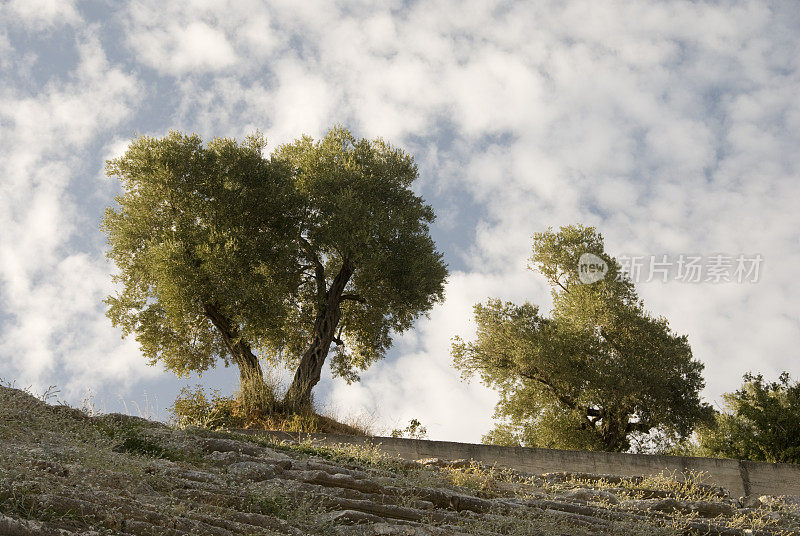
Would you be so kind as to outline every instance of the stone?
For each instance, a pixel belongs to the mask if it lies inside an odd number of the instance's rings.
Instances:
[[[444,467],[447,463],[439,458],[432,457],[430,458],[424,458],[415,460],[416,463],[422,465],[426,467]]]
[[[231,463],[228,467],[228,473],[239,480],[249,480],[255,482],[260,482],[274,478],[276,474],[276,466],[272,465],[249,461]]]
[[[141,496],[145,497],[152,496],[159,496],[160,494],[150,485],[144,481],[139,481],[128,491],[135,496]]]
[[[757,497],[751,496],[743,496],[745,497],[740,497],[738,501],[741,508],[745,508],[754,509],[760,508],[764,505]]]
[[[772,496],[764,495],[758,498],[765,505],[771,507],[800,507],[800,496],[788,496],[790,495]]]
[[[200,441],[200,448],[205,452],[211,453],[214,452],[229,452],[240,453],[255,456],[263,455],[267,449],[258,446],[247,442],[218,438],[207,438]]]
[[[345,536],[458,536],[465,533],[449,530],[423,526],[418,526],[403,524],[378,523],[370,525],[359,525],[347,527],[339,527],[335,533]]]
[[[207,459],[215,463],[222,465],[226,465],[240,461],[244,459],[244,456],[236,452],[230,451],[221,451],[215,450],[206,456]]]
[[[365,523],[374,523],[385,522],[384,518],[368,513],[355,510],[343,510],[339,511],[327,512],[316,517],[318,523],[354,524]]]
[[[694,501],[687,504],[691,512],[696,512],[699,516],[707,518],[712,518],[720,516],[731,516],[735,514],[736,510],[731,504],[724,502],[700,501]]]
[[[588,488],[577,488],[562,493],[558,495],[559,498],[589,502],[602,502],[614,505],[618,504],[619,500],[616,495],[607,491]]]
[[[624,500],[619,503],[622,507],[636,510],[668,513],[677,512],[683,512],[689,510],[686,504],[673,498],[666,498],[663,499]]]

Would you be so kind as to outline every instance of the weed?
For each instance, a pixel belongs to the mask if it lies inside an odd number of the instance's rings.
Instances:
[[[449,479],[454,485],[482,492],[493,491],[497,489],[497,484],[496,471],[494,467],[485,468],[482,464],[470,460],[470,466],[463,468],[441,468],[447,475]]]
[[[640,489],[663,491],[668,492],[677,499],[691,501],[718,501],[722,498],[716,488],[707,484],[708,476],[705,472],[688,471],[684,473],[670,472],[662,472],[656,475],[645,476],[637,481],[630,480],[623,482],[623,488],[628,487],[633,490]]]
[[[236,400],[222,396],[218,390],[213,390],[208,397],[202,387],[198,385],[193,389],[184,387],[169,410],[172,415],[172,420],[178,427],[195,426],[212,429],[223,427],[234,428],[244,427],[245,422],[237,407]]]
[[[305,439],[295,443],[282,442],[278,443],[269,443],[270,447],[278,449],[327,459],[341,463],[359,464],[379,468],[398,470],[404,470],[408,465],[393,458],[381,450],[380,446],[368,443],[354,444],[321,444],[310,439]]]
[[[323,528],[317,524],[317,517],[326,510],[322,507],[311,496],[301,493],[289,494],[274,486],[259,486],[250,489],[246,496],[245,510],[282,519],[293,525],[299,525],[315,529],[314,533],[321,533]]]
[[[125,453],[152,458],[160,458],[175,461],[187,461],[187,453],[166,444],[159,438],[148,433],[145,429],[144,425],[136,422],[131,417],[115,414],[93,420],[94,427],[113,441],[112,452]]]

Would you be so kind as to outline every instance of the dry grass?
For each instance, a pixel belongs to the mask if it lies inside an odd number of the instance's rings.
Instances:
[[[200,385],[193,388],[184,388],[169,409],[172,423],[181,428],[192,426],[213,430],[226,429],[275,430],[296,433],[325,433],[364,436],[369,435],[370,431],[363,421],[356,419],[349,419],[343,422],[314,411],[303,413],[286,413],[281,408],[279,392],[282,387],[268,377],[268,381],[264,384],[260,382],[245,382],[241,391],[230,397],[223,396],[218,390],[205,391]]]

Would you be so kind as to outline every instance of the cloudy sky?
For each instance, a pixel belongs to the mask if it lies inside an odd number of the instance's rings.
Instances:
[[[328,2],[195,0],[186,2],[134,1],[6,0],[0,4],[0,378],[40,391],[57,384],[62,399],[77,405],[90,392],[98,409],[167,416],[166,408],[183,386],[200,383],[231,393],[238,376],[230,369],[184,380],[146,364],[133,340],[123,340],[104,315],[103,298],[113,291],[99,220],[120,186],[104,176],[104,160],[120,153],[134,134],[164,135],[170,128],[196,132],[204,137],[244,135],[261,128],[273,148],[304,133],[317,137],[338,122],[363,137],[382,136],[415,155],[421,171],[417,188],[439,215],[432,232],[451,269],[446,301],[398,341],[390,355],[351,387],[325,373],[316,398],[338,415],[362,415],[384,430],[419,418],[435,439],[475,441],[491,427],[495,395],[477,383],[462,383],[448,356],[451,336],[472,337],[471,305],[492,296],[550,306],[548,289],[539,276],[525,269],[533,232],[574,222],[597,226],[611,255],[644,258],[694,256],[706,267],[715,256],[763,258],[757,280],[694,282],[643,276],[638,288],[649,309],[668,318],[675,331],[688,334],[696,357],[706,364],[706,399],[716,402],[752,369],[773,378],[783,369],[800,378],[800,45],[800,12],[795,2],[574,1],[534,2]]]

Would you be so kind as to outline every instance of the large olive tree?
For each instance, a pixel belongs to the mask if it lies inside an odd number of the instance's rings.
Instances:
[[[531,267],[544,275],[552,287],[553,309],[551,317],[541,315],[537,306],[530,303],[519,305],[494,299],[474,307],[478,338],[472,343],[455,338],[452,350],[456,365],[468,376],[476,373],[501,393],[496,415],[507,420],[486,437],[491,442],[545,447],[621,451],[628,449],[632,434],[661,430],[678,437],[687,437],[697,422],[709,419],[713,410],[700,400],[703,365],[694,359],[687,339],[672,332],[665,318],[653,316],[645,310],[630,280],[620,275],[619,263],[605,252],[602,237],[592,227],[570,226],[535,234]],[[583,278],[578,268],[583,254],[591,254],[597,269],[606,266],[603,278]]]
[[[120,271],[114,276],[122,290],[107,299],[109,318],[127,334],[133,333],[151,364],[159,362],[178,374],[207,370],[221,360],[238,366],[242,381],[264,382],[260,361],[292,366],[296,372],[284,399],[283,410],[305,410],[333,344],[332,372],[351,382],[390,347],[392,333],[409,329],[417,317],[442,299],[447,269],[428,232],[434,210],[410,189],[418,173],[412,157],[381,140],[356,140],[346,129],[334,128],[320,141],[305,137],[279,148],[266,158],[264,138],[255,135],[240,143],[230,139],[214,139],[205,146],[199,136],[173,132],[163,138],[135,137],[123,156],[107,162],[108,175],[120,179],[124,191],[102,221],[110,246],[108,254]]]

